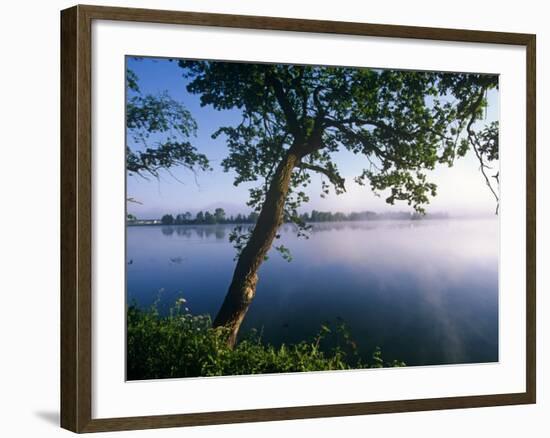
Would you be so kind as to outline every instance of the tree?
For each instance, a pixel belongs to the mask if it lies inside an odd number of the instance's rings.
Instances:
[[[173,215],[169,214],[167,214],[163,216],[162,215],[161,222],[164,225],[173,225],[174,223],[174,219]]]
[[[204,223],[205,219],[204,213],[201,211],[199,211],[196,215],[195,221],[197,224],[201,224]]]
[[[198,152],[189,139],[196,134],[197,125],[189,112],[182,103],[173,99],[165,92],[155,95],[149,94],[143,95],[138,85],[139,79],[133,70],[127,68],[126,75],[126,83],[128,96],[126,104],[126,120],[127,138],[133,142],[132,147],[127,142],[126,149],[126,168],[130,175],[135,174],[144,177],[148,175],[158,177],[161,169],[170,172],[171,167],[182,166],[192,171],[210,169],[209,162],[206,156]],[[152,135],[156,141],[154,147],[149,143]]]
[[[225,214],[225,212],[223,208],[216,208],[214,214],[215,222],[218,223],[224,223],[226,219]]]
[[[428,181],[426,172],[439,164],[452,165],[455,159],[465,155],[472,145],[464,130],[474,130],[486,104],[486,91],[498,85],[498,77],[490,75],[439,73],[331,67],[230,63],[179,60],[179,64],[189,81],[188,91],[200,95],[201,105],[212,105],[216,110],[239,109],[243,119],[238,125],[220,127],[213,137],[226,136],[230,154],[222,161],[223,169],[236,172],[234,184],[257,182],[257,186],[250,190],[249,205],[259,214],[255,226],[243,236],[233,239],[239,243],[240,252],[229,289],[214,322],[215,326],[226,326],[230,331],[229,345],[234,345],[240,326],[255,295],[259,268],[278,235],[277,231],[284,220],[295,222],[299,234],[304,234],[306,226],[297,213],[298,207],[309,199],[302,188],[311,183],[311,174],[323,175],[321,190],[323,196],[332,188],[337,194],[346,191],[346,182],[339,172],[333,154],[343,148],[364,158],[367,167],[355,180],[360,184],[369,184],[376,193],[386,193],[386,202],[403,201],[421,213],[431,197],[436,195],[436,185]],[[489,160],[494,149],[486,139],[478,148]],[[321,213],[313,211],[312,219]],[[289,250],[280,246],[282,253]]]
[[[206,224],[214,224],[216,223],[214,215],[213,215],[208,211],[207,210],[204,214],[204,220]]]
[[[175,224],[178,225],[182,225],[188,223],[190,218],[191,218],[191,213],[179,213],[176,217]]]

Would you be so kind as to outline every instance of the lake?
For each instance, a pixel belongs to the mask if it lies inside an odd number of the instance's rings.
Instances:
[[[498,219],[487,219],[347,222],[314,224],[309,239],[297,238],[291,224],[282,225],[280,242],[290,248],[293,259],[289,263],[273,250],[260,270],[256,296],[242,326],[241,333],[257,328],[265,342],[276,344],[312,339],[319,331],[322,324],[344,322],[358,346],[360,355],[369,358],[376,345],[382,349],[384,360],[402,360],[409,366],[442,364],[498,362]],[[180,297],[184,297],[191,313],[215,315],[223,300],[233,273],[235,251],[227,238],[234,225],[127,226],[127,300],[143,307],[149,306],[158,298],[160,311],[165,312]]]

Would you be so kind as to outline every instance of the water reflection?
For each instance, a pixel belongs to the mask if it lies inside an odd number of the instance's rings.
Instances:
[[[393,220],[389,221],[385,220],[361,221],[337,222],[321,222],[310,224],[311,227],[309,231],[312,233],[340,230],[360,230],[364,231],[377,229],[381,230],[411,228],[416,228],[429,226],[434,221],[424,220]],[[285,223],[281,228],[283,232],[288,233],[295,232],[297,228],[294,224]]]
[[[357,221],[343,222],[323,222],[311,224],[310,233],[317,233],[330,231],[347,230],[358,230],[391,229],[414,228],[429,226],[430,221],[419,221],[393,220],[391,221],[381,221],[361,222]],[[153,229],[160,229],[161,233],[166,236],[170,236],[175,233],[179,236],[189,238],[209,238],[213,236],[218,240],[223,240],[229,232],[239,225],[235,224],[229,224],[221,225],[186,225],[154,226]],[[297,231],[296,225],[287,223],[281,226],[282,233],[293,233]],[[250,227],[248,224],[243,226]]]
[[[174,232],[174,227],[170,226],[162,226],[161,229],[162,234],[168,236],[172,235]]]
[[[309,240],[296,238],[292,224],[281,227],[281,242],[292,250],[293,260],[290,264],[273,252],[261,269],[256,299],[250,308],[243,329],[257,328],[263,330],[263,339],[270,342],[295,342],[314,336],[323,321],[335,322],[341,317],[349,327],[363,355],[379,344],[388,359],[401,359],[410,365],[498,361],[498,224],[495,219],[483,220],[382,221],[326,223],[314,223]],[[178,296],[185,296],[193,313],[215,313],[220,306],[232,276],[235,252],[227,238],[234,225],[200,226],[166,226],[129,227],[127,235],[127,274],[128,298],[144,306],[150,305],[162,288],[161,309],[165,311]]]
[[[226,238],[226,232],[231,230],[230,225],[183,225],[165,226],[166,225],[160,227],[161,233],[166,236],[170,236],[176,233],[178,237],[191,238],[197,238],[201,239],[213,237],[217,240],[222,240]],[[159,227],[155,226],[151,226],[152,229],[158,229]]]

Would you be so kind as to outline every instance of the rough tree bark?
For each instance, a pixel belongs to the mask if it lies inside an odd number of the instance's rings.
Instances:
[[[230,331],[228,342],[231,347],[235,345],[240,326],[255,295],[258,278],[257,272],[272,244],[283,219],[285,202],[289,189],[293,169],[298,165],[303,156],[300,152],[298,147],[291,147],[278,165],[266,195],[265,201],[249,240],[239,257],[234,273],[233,278],[223,303],[214,321],[214,327],[227,327]]]

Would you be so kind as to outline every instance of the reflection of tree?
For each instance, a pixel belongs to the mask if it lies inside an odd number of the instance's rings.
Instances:
[[[226,233],[225,232],[225,228],[221,227],[216,227],[215,230],[215,236],[217,240],[221,240],[225,238]]]
[[[166,236],[171,236],[174,232],[174,227],[172,226],[162,226],[161,229],[162,234]]]
[[[199,226],[195,228],[199,233],[199,229],[202,237],[205,238],[215,237],[216,240],[223,239],[225,238],[225,231],[224,227],[220,226]]]
[[[225,226],[211,226],[179,225],[173,226],[162,226],[161,229],[162,234],[169,236],[175,234],[179,237],[187,238],[187,239],[195,237],[199,239],[207,239],[213,237],[217,240],[221,240],[225,239],[227,230]]]
[[[180,226],[176,226],[175,229],[178,236],[186,237],[187,238],[191,237],[192,234],[190,229],[187,227]]]
[[[195,230],[196,236],[202,239],[205,238],[205,228],[203,227],[196,227]]]

